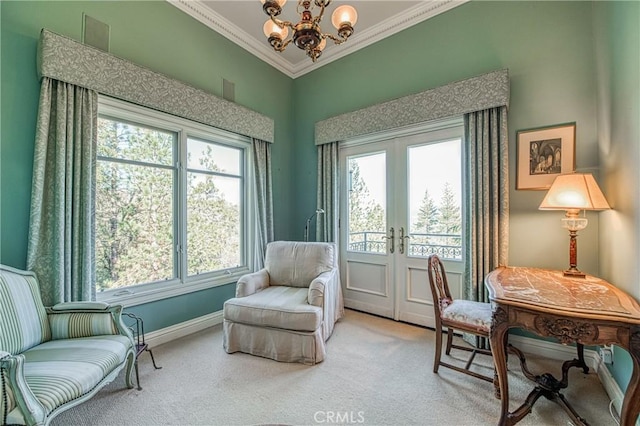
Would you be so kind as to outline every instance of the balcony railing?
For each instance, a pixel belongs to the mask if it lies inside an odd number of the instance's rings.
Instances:
[[[416,257],[427,257],[432,254],[436,254],[445,259],[453,259],[458,260],[462,259],[462,237],[458,234],[438,234],[412,233],[408,242],[408,255]],[[387,234],[383,232],[365,231],[350,233],[348,249],[350,251],[376,253],[385,253],[387,250],[387,242],[386,238]]]

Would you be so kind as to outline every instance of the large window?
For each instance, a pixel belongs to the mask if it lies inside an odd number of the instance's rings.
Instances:
[[[221,283],[228,283],[236,276],[248,271],[250,244],[247,240],[248,205],[248,138],[107,98],[100,98],[99,109],[96,184],[95,249],[96,256],[97,290],[102,298],[147,294],[146,299],[158,298],[148,295],[165,292],[180,293],[197,286],[202,288]]]

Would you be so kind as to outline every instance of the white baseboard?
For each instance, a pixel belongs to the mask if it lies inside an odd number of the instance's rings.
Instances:
[[[597,370],[598,376],[605,390],[611,401],[613,401],[613,407],[616,413],[619,419],[619,414],[621,411],[624,394],[618,384],[613,377],[609,370],[606,366],[602,361],[599,355],[597,355],[601,363],[601,367]],[[640,420],[636,422],[637,425],[640,421]]]
[[[216,325],[221,324],[223,320],[222,311],[219,311],[196,318],[145,334],[145,341],[149,346],[151,348],[168,342],[197,332]]]

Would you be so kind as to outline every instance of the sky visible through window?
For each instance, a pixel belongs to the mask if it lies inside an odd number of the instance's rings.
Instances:
[[[409,195],[411,222],[415,220],[421,202],[427,189],[430,195],[436,204],[440,203],[445,185],[448,181],[460,206],[461,196],[461,168],[462,156],[460,138],[417,146],[408,147],[408,159]],[[370,191],[370,196],[374,201],[382,206],[386,206],[386,179],[385,172],[386,156],[382,154],[373,154],[357,158],[361,176]],[[402,179],[407,170],[399,170],[396,177]]]
[[[191,170],[197,171],[193,174],[195,183],[205,179],[205,175],[198,175],[197,170],[214,171],[239,176],[242,169],[242,153],[239,149],[206,142],[191,138],[188,138],[188,146],[187,167]],[[240,199],[242,189],[238,179],[222,177],[215,178],[216,186],[224,195],[226,200],[237,205]],[[206,165],[212,163],[218,168],[216,170]],[[201,163],[202,160],[205,164],[205,167]]]

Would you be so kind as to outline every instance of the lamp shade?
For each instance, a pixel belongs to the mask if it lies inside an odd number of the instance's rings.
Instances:
[[[542,202],[539,207],[540,210],[606,210],[611,208],[591,173],[590,174],[573,173],[575,174],[566,174],[556,177]]]
[[[356,23],[358,18],[356,10],[351,6],[347,5],[343,5],[337,8],[336,8],[332,15],[332,23],[335,28],[338,29],[345,23],[353,27]]]

